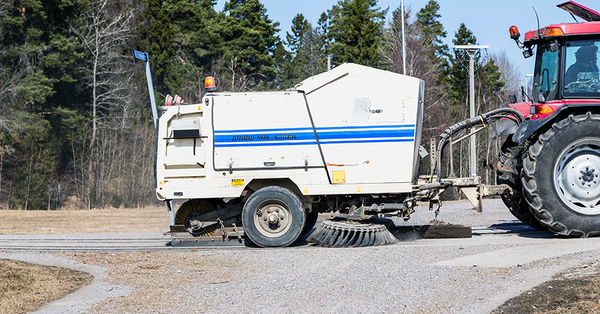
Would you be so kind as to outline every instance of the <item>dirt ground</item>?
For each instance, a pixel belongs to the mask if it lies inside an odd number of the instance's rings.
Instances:
[[[151,207],[153,208],[39,211],[0,210],[0,234],[63,234],[167,232],[169,223],[169,214],[165,207]],[[553,280],[536,287],[506,302],[492,313],[600,313],[600,265],[592,264],[579,267],[557,275]],[[0,306],[0,312],[27,312],[38,308],[45,303],[55,300],[91,282],[91,276],[68,270],[10,261],[0,260],[0,268],[3,274],[0,278],[0,305],[9,304],[16,307],[6,309]],[[108,256],[96,253],[83,254],[79,258],[102,263]],[[150,272],[156,271],[154,265],[139,265],[139,271]],[[119,263],[119,257],[105,262],[110,264]],[[25,305],[33,307],[18,307]],[[24,289],[25,285],[30,288]]]

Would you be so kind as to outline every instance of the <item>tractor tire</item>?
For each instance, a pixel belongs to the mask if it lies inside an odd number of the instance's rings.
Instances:
[[[524,195],[533,214],[549,230],[559,235],[575,237],[586,237],[600,234],[600,161],[600,115],[589,113],[583,114],[573,114],[552,124],[552,126],[539,135],[537,141],[530,146],[523,159],[523,173],[522,182]]]
[[[501,199],[512,215],[525,224],[534,228],[541,230],[548,230],[537,219],[531,211],[528,204],[522,194],[522,183],[517,171],[512,170],[511,172],[497,172],[497,184],[505,184],[512,188],[510,192],[501,195]],[[504,143],[501,148],[504,156],[508,156],[509,161],[518,162],[518,164],[513,168],[520,169],[521,167],[521,158],[522,146],[512,141],[512,136],[509,136]]]
[[[503,202],[508,208],[511,214],[523,223],[529,226],[539,230],[548,230],[534,215],[531,211],[528,204],[525,199],[525,198],[520,195],[516,195],[511,193],[512,194],[504,194],[500,196]]]
[[[306,215],[299,197],[289,189],[276,186],[269,186],[261,189],[253,193],[248,199],[244,205],[242,213],[242,221],[245,233],[250,240],[259,247],[284,247],[293,243],[300,237],[306,222]]]

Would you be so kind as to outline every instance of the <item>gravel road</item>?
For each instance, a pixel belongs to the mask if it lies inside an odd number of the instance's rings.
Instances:
[[[115,251],[107,248],[83,252],[71,252],[35,250],[12,250],[0,239],[0,257],[86,270],[97,276],[94,283],[78,292],[43,309],[41,313],[89,312],[94,313],[213,313],[217,312],[248,313],[488,313],[508,299],[551,278],[555,274],[570,268],[596,265],[600,257],[600,238],[570,239],[557,237],[547,232],[536,231],[515,221],[499,200],[484,202],[484,214],[470,210],[467,202],[444,203],[438,219],[450,223],[473,225],[473,237],[462,239],[420,239],[408,237],[396,245],[361,248],[325,248],[302,244],[287,248],[261,249],[244,247],[168,249],[154,250],[150,249]],[[395,221],[397,225],[426,224],[434,217],[425,207],[419,209],[409,222]],[[95,298],[86,303],[86,293]]]

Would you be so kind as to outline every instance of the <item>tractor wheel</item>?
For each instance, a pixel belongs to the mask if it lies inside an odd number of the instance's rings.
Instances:
[[[585,114],[571,114],[566,118],[554,123],[551,127],[542,133],[534,144],[530,146],[523,159],[523,176],[522,181],[524,194],[532,212],[540,222],[553,232],[560,235],[578,237],[586,237],[600,234],[600,115],[589,113]]]
[[[245,233],[252,242],[261,247],[282,247],[290,245],[299,238],[303,230],[306,219],[306,215],[301,202],[297,195],[288,189],[282,187],[270,186],[261,189],[252,194],[248,199],[244,206],[242,214],[242,221]]]
[[[508,208],[512,215],[525,224],[540,230],[548,230],[536,218],[529,208],[529,206],[522,194],[522,184],[518,172],[513,171],[509,172],[503,172],[497,171],[498,184],[506,184],[513,190],[509,193],[501,194],[501,198],[503,202]],[[504,156],[508,158],[507,162],[517,162],[519,163],[512,168],[521,169],[521,158],[522,146],[512,141],[512,136],[508,136],[501,149]]]
[[[548,230],[544,225],[540,223],[531,211],[528,204],[523,196],[519,194],[510,193],[501,195],[501,199],[508,208],[511,214],[519,220],[525,224],[534,228],[541,230]]]

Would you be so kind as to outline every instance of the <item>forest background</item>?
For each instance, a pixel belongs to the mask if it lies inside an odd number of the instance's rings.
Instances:
[[[342,0],[322,14],[316,25],[311,24],[298,12],[284,38],[279,37],[279,23],[268,18],[268,9],[258,0],[229,0],[218,13],[213,0],[6,0],[0,3],[0,207],[15,209],[58,209],[64,207],[93,208],[110,207],[141,207],[155,203],[153,170],[154,129],[143,63],[133,58],[133,49],[149,53],[157,102],[161,103],[166,95],[179,95],[188,103],[199,103],[204,93],[203,81],[206,76],[214,76],[219,91],[255,91],[288,89],[308,77],[327,71],[327,57],[331,57],[332,67],[349,62],[401,73],[403,68],[400,8],[394,9],[391,22],[384,19],[390,8],[380,8],[376,0]],[[416,12],[405,11],[406,51],[406,74],[424,80],[426,84],[423,145],[450,126],[468,116],[468,57],[464,51],[451,49],[442,42],[449,35],[440,22],[439,3],[431,0]],[[504,54],[491,55],[483,50],[475,57],[476,112],[481,113],[507,105],[508,95],[517,93],[520,74]],[[494,172],[483,167],[498,148],[488,135],[478,136],[478,171],[487,183],[495,183]],[[468,144],[454,148],[455,176],[467,176]],[[454,33],[453,45],[478,44],[475,35],[462,23]]]

